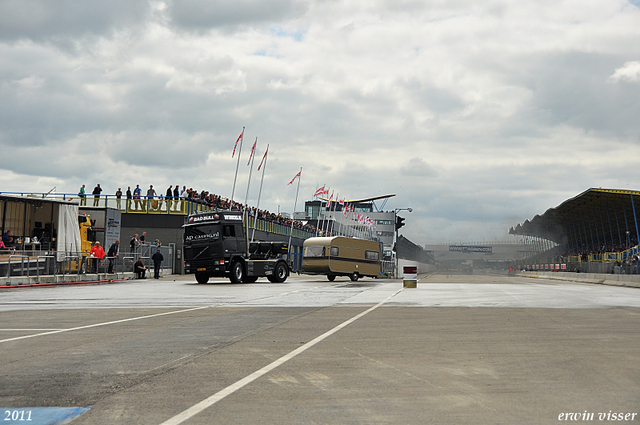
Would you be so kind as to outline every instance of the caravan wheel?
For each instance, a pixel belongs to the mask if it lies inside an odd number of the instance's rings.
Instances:
[[[349,276],[351,280],[352,281],[354,282],[358,280],[359,278],[359,274],[356,272],[353,273],[349,275],[351,276]]]

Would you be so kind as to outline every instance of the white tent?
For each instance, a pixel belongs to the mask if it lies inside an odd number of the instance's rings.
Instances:
[[[78,204],[60,204],[58,217],[57,250],[58,261],[63,261],[63,257],[68,253],[71,255],[77,255],[81,250],[81,246],[80,231],[78,223]]]

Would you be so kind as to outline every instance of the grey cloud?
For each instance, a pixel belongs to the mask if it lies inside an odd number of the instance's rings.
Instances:
[[[567,125],[584,129],[586,131],[599,131],[614,136],[640,138],[640,122],[637,118],[640,114],[640,85],[625,83],[612,84],[608,81],[611,74],[629,59],[593,53],[569,52],[535,58],[534,57],[525,83],[534,95],[530,103],[531,109],[526,113],[535,115],[515,117],[515,119],[525,119],[529,122],[533,121],[550,125]]]
[[[446,113],[460,110],[465,106],[461,99],[452,92],[432,86],[426,85],[416,80],[412,80],[402,84],[409,95],[411,95],[418,103],[423,105],[427,109],[439,113]]]
[[[404,164],[401,170],[401,175],[409,176],[416,178],[423,178],[436,177],[437,173],[435,169],[428,164],[423,158],[414,157]]]
[[[169,15],[173,24],[183,28],[199,30],[226,27],[231,27],[276,21],[277,22],[304,15],[308,7],[305,1],[294,0],[174,0],[170,3]]]
[[[82,0],[3,0],[0,4],[0,39],[9,40],[15,40],[25,38],[38,41],[58,37],[81,36],[85,34],[102,34],[109,33],[115,28],[136,23],[149,12],[149,2],[144,0],[102,0],[97,2]]]

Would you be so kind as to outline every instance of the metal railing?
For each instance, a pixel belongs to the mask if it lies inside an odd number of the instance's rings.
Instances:
[[[21,264],[21,275],[24,275],[24,258],[30,259],[29,258],[29,256],[18,254],[12,254],[8,256],[7,273],[7,277],[10,283],[11,281],[11,259],[17,257],[22,259]],[[27,276],[29,276],[30,268],[30,261],[27,261]]]

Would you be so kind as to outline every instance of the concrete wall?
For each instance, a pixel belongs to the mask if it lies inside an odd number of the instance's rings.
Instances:
[[[528,272],[521,272],[519,275],[523,277],[539,278],[578,282],[619,286],[635,287],[640,288],[640,275],[610,274],[585,273],[563,272],[536,271],[532,271]]]

